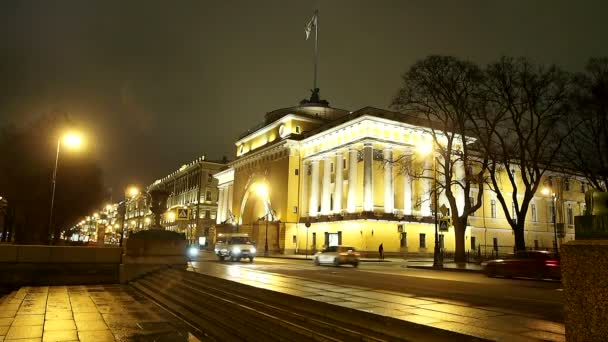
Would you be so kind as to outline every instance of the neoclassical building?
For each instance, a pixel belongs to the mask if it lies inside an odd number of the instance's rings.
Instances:
[[[217,173],[219,195],[216,222],[219,232],[237,231],[251,234],[261,253],[267,244],[269,251],[285,253],[310,253],[328,245],[346,244],[368,252],[376,252],[381,243],[386,253],[432,253],[434,241],[434,221],[429,198],[433,184],[429,177],[412,177],[406,167],[421,167],[428,171],[433,156],[411,158],[420,144],[431,139],[424,120],[404,114],[368,107],[351,112],[330,107],[323,103],[306,102],[300,106],[281,109],[266,114],[263,122],[240,136],[236,142],[236,158],[227,169]],[[551,175],[557,198],[538,193],[531,205],[526,226],[526,243],[528,247],[552,248],[555,226],[553,220],[553,202],[557,204],[556,221],[565,225],[559,241],[573,238],[573,215],[581,215],[584,205],[584,183],[571,177],[557,175]],[[490,253],[493,249],[503,253],[513,251],[514,237],[494,193],[485,188],[482,207],[470,217],[466,233],[466,250]],[[454,250],[454,235],[452,226],[440,234],[440,241],[446,251]],[[439,194],[438,204],[449,206],[444,195]],[[457,167],[456,177],[464,176],[464,169]],[[463,203],[462,193],[457,192],[457,202]],[[409,161],[409,166],[404,166],[403,161]]]

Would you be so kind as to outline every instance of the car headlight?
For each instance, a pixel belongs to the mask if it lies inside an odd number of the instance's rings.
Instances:
[[[256,248],[255,247],[251,247],[250,252],[253,254],[257,253],[256,252]]]
[[[232,253],[235,254],[240,254],[241,251],[239,247],[233,247],[232,249]]]
[[[214,249],[215,253],[219,252],[219,250],[220,249],[216,248]]]
[[[198,248],[194,247],[190,247],[192,248],[189,248],[189,255],[192,256],[197,256],[198,254]]]
[[[228,249],[225,248],[221,249],[221,252],[227,252],[227,250]]]

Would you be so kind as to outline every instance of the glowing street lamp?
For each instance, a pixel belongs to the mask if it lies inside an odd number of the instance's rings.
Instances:
[[[129,197],[133,198],[140,194],[140,189],[135,186],[131,186],[127,189],[127,193]]]
[[[551,196],[552,198],[552,205],[553,207],[552,212],[552,216],[554,232],[554,237],[553,246],[556,254],[559,254],[557,238],[557,234],[556,211],[556,195],[552,188],[552,180],[548,179],[546,183],[548,185],[544,186],[541,190],[541,193],[546,196]]]
[[[48,228],[50,233],[53,229],[53,217],[54,201],[56,186],[56,180],[58,165],[60,150],[62,145],[66,145],[64,146],[71,149],[78,149],[82,146],[83,142],[82,136],[75,132],[68,132],[59,138],[57,142],[56,157],[52,181],[52,194],[50,208],[49,219],[49,223]]]
[[[426,140],[418,144],[417,151],[420,155],[425,156],[431,154],[433,158],[433,194],[435,206],[434,215],[434,229],[435,233],[433,259],[433,268],[439,268],[443,267],[443,263],[440,259],[440,248],[439,244],[438,223],[438,216],[437,214],[438,210],[437,187],[437,167],[436,163],[437,159],[434,154],[435,146],[433,141]]]
[[[176,218],[176,216],[175,212],[171,211],[167,213],[167,220],[170,222],[174,222]]]

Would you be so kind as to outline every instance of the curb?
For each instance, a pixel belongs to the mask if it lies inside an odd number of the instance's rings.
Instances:
[[[314,259],[311,257],[307,258],[309,259],[301,258],[297,258],[285,256],[270,256],[259,255],[256,257],[272,258],[281,259],[298,260],[307,261],[311,261]],[[394,262],[390,260],[378,260],[371,259],[364,260],[366,259],[360,259],[359,262],[374,262],[379,263],[390,262]]]
[[[440,271],[463,272],[468,273],[483,273],[483,270],[467,269],[458,268],[444,267],[438,269],[431,266],[413,265],[407,265],[406,268],[425,269],[427,270]]]

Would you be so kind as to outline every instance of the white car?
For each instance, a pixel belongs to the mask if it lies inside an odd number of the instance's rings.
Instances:
[[[214,251],[220,261],[227,259],[238,262],[242,259],[248,259],[252,263],[256,255],[256,248],[250,240],[248,234],[240,234],[236,233],[234,234],[219,234],[217,240]]]
[[[337,266],[344,264],[349,264],[354,267],[358,267],[359,261],[359,254],[354,247],[350,246],[330,246],[315,254],[314,259],[314,265],[327,264],[331,264]]]

